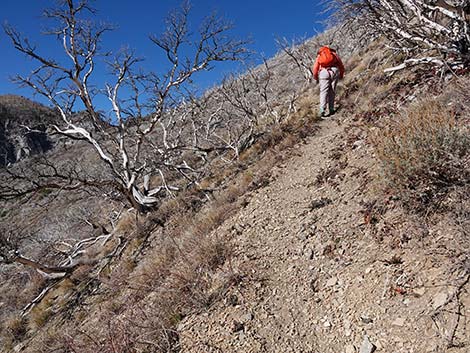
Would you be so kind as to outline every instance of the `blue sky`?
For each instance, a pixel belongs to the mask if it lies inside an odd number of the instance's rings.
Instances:
[[[235,1],[217,0],[192,0],[191,23],[195,25],[207,14],[215,10],[234,23],[235,27],[233,34],[241,38],[251,38],[253,42],[250,48],[269,58],[277,52],[275,37],[297,38],[302,37],[310,37],[322,30],[322,8],[320,1],[304,0],[291,1],[279,0],[241,0]],[[97,9],[96,20],[109,22],[117,26],[116,30],[107,34],[104,38],[104,48],[115,51],[127,45],[145,59],[145,66],[158,70],[159,51],[148,39],[148,34],[159,34],[163,29],[163,19],[170,9],[177,7],[182,1],[170,0],[112,0],[96,0],[92,5]],[[45,29],[46,24],[41,17],[42,9],[50,7],[54,4],[55,0],[3,0],[1,6],[0,21],[9,23],[26,35],[49,55],[63,55],[58,44],[52,38],[40,35],[41,30]],[[13,93],[31,97],[31,92],[26,89],[21,89],[10,82],[9,78],[16,73],[27,74],[33,68],[32,62],[13,49],[3,30],[0,34],[0,94]],[[235,69],[232,65],[222,65],[207,73],[200,74],[195,82],[205,89],[219,82],[223,75]],[[97,72],[95,82],[105,81],[104,72]]]

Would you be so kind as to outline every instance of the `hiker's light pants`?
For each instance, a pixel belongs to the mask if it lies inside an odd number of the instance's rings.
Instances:
[[[334,103],[336,91],[336,87],[339,79],[339,69],[336,67],[332,67],[330,68],[325,68],[321,69],[319,73],[320,95],[320,111],[325,112],[328,104],[329,111],[331,114],[334,110]]]

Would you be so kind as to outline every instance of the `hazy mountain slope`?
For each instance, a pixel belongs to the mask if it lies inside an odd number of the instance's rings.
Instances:
[[[43,153],[49,150],[53,147],[53,141],[45,134],[46,126],[57,121],[58,117],[52,110],[42,105],[20,96],[8,95],[4,95],[0,97],[0,164],[1,166],[13,163],[27,156]],[[35,131],[29,131],[24,127],[26,126]]]

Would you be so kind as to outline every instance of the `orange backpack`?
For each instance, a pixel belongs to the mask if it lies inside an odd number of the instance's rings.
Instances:
[[[326,46],[319,48],[318,55],[319,55],[318,59],[318,62],[320,66],[325,68],[334,66],[336,63],[336,58],[334,54],[333,55],[333,50]]]

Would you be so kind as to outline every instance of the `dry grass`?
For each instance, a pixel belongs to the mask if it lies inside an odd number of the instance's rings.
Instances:
[[[121,215],[121,216],[116,226],[115,231],[116,233],[121,234],[127,234],[132,233],[135,229],[136,224],[135,223],[136,218],[135,213],[131,212],[126,212]]]
[[[52,314],[51,306],[53,301],[49,298],[41,300],[41,303],[34,307],[31,311],[29,317],[29,325],[32,330],[37,330],[45,325]]]
[[[382,119],[395,115],[418,97],[422,96],[423,88],[432,93],[438,93],[443,87],[443,83],[439,82],[439,78],[432,75],[426,67],[418,67],[408,70],[399,71],[393,74],[385,73],[384,70],[399,64],[403,59],[393,53],[388,52],[382,40],[379,39],[371,44],[365,51],[350,58],[345,66],[352,69],[346,72],[344,83],[344,89],[340,91],[339,99],[343,107],[354,113],[354,120],[366,125],[373,125]],[[362,57],[362,61],[358,61],[358,55]]]
[[[107,294],[102,303],[97,322],[87,327],[84,332],[74,332],[65,337],[62,344],[81,352],[104,351],[159,351],[170,352],[177,349],[177,336],[174,329],[180,320],[193,311],[204,310],[222,297],[228,288],[239,281],[243,275],[233,270],[230,265],[233,248],[230,234],[221,233],[216,230],[239,209],[248,203],[244,195],[248,192],[263,186],[268,182],[272,167],[286,156],[288,149],[316,131],[315,121],[304,115],[312,107],[307,103],[295,117],[261,138],[255,145],[243,153],[238,164],[215,166],[211,175],[199,185],[199,190],[188,190],[175,198],[165,201],[156,213],[149,214],[141,229],[148,229],[151,233],[139,232],[136,236],[147,241],[144,253],[136,256],[138,246],[131,240],[120,261],[111,267],[107,279],[103,278]],[[128,219],[119,224],[127,230],[132,228],[132,220]],[[135,267],[128,264],[130,258],[134,259]],[[206,195],[211,195],[212,202],[207,203]],[[155,228],[155,224],[164,224],[164,227]]]
[[[70,351],[85,352],[173,352],[178,350],[177,324],[187,315],[195,311],[205,310],[224,295],[227,289],[245,275],[234,271],[230,262],[233,250],[230,233],[218,231],[219,227],[249,201],[246,194],[269,183],[271,168],[286,157],[290,148],[315,132],[317,128],[313,118],[316,108],[315,101],[317,94],[307,91],[301,99],[299,109],[292,118],[261,137],[258,142],[242,153],[238,162],[229,165],[220,161],[214,163],[209,175],[195,188],[186,190],[174,198],[164,201],[157,212],[151,213],[138,222],[130,212],[119,221],[118,230],[127,244],[123,253],[114,259],[100,277],[101,283],[96,297],[90,297],[86,309],[77,308],[74,315],[59,318],[53,323],[47,324],[47,310],[36,313],[37,327],[59,325],[60,318],[69,326],[80,324],[80,329],[70,329],[43,339],[36,347],[36,351],[44,351],[53,346]],[[430,164],[423,149],[435,148],[431,160],[442,169],[448,153],[454,153],[464,130],[453,114],[436,114],[449,111],[443,104],[432,108],[424,106],[408,110],[403,118],[382,131],[375,140],[377,155],[382,163],[384,178],[404,199],[410,195],[422,202],[418,193],[435,184],[434,175],[424,167]],[[363,119],[375,122],[392,111],[373,112],[380,102],[393,91],[395,100],[409,84],[412,76],[400,76],[393,80],[381,73],[380,44],[376,45],[367,61],[357,57],[350,60],[358,67],[346,76],[345,89],[342,100],[353,110],[360,109]],[[318,182],[325,183],[334,178],[342,168],[339,161],[334,170],[325,170]],[[433,137],[436,133],[446,137],[440,140]],[[438,154],[445,145],[447,154]],[[450,141],[448,136],[455,136],[455,141]]]
[[[1,328],[1,332],[3,337],[3,345],[6,350],[12,350],[15,343],[20,341],[26,335],[27,331],[27,320],[19,316],[15,315],[6,319]]]
[[[381,162],[383,177],[388,186],[397,193],[407,206],[421,208],[439,204],[452,188],[470,184],[470,130],[460,122],[449,106],[435,99],[428,99],[409,107],[398,121],[391,122],[375,136],[374,142],[378,158]]]
[[[230,256],[230,240],[212,232],[237,208],[235,200],[239,190],[231,188],[220,194],[216,202],[198,213],[181,218],[178,209],[173,209],[173,217],[167,220],[164,232],[158,231],[153,238],[153,245],[135,268],[129,268],[126,261],[132,254],[126,253],[122,260],[114,268],[104,286],[109,292],[99,311],[99,326],[91,325],[83,332],[74,332],[63,338],[63,345],[80,352],[94,352],[98,350],[105,352],[163,351],[170,352],[178,344],[173,330],[180,320],[191,311],[206,308],[219,296],[227,281],[218,281],[216,275]],[[136,247],[129,247],[129,252]]]

